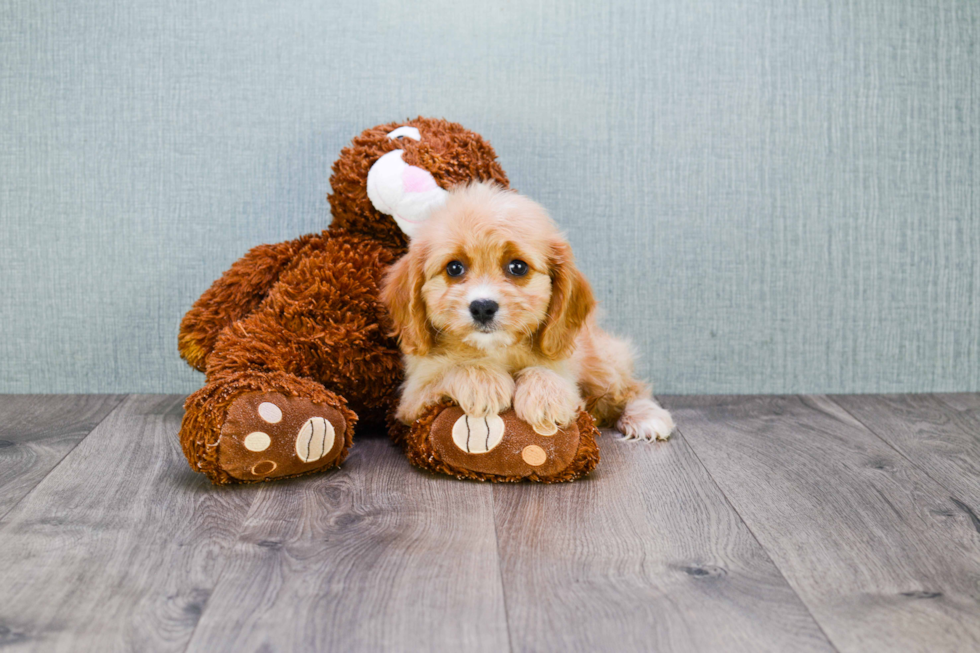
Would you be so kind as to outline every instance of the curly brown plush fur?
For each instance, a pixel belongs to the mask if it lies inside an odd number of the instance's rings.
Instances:
[[[475,180],[509,183],[489,143],[456,123],[421,117],[414,120],[391,123],[366,130],[343,150],[333,169],[329,200],[334,220],[329,229],[284,243],[257,246],[239,260],[199,298],[180,324],[179,353],[190,365],[206,373],[206,385],[187,399],[180,439],[191,467],[208,475],[214,483],[247,482],[229,475],[219,462],[222,432],[230,407],[245,394],[275,392],[287,397],[303,397],[341,411],[346,427],[341,455],[327,466],[340,464],[349,449],[355,422],[381,423],[392,408],[402,376],[401,358],[388,316],[378,297],[383,273],[406,249],[407,239],[392,218],[376,210],[367,195],[366,182],[371,165],[385,153],[402,148],[404,162],[428,170],[443,189]],[[388,139],[388,132],[405,125],[417,127],[423,135],[422,141]]]
[[[395,149],[404,149],[403,161],[408,165],[422,168],[430,172],[440,187],[446,189],[475,180],[493,181],[505,187],[509,186],[508,178],[497,161],[493,148],[481,137],[456,123],[417,117],[414,121],[389,123],[366,130],[352,141],[334,165],[331,180],[332,193],[329,197],[333,218],[332,228],[346,229],[352,232],[366,234],[401,252],[407,247],[408,239],[390,217],[382,215],[375,209],[367,195],[366,180],[371,166],[382,156]],[[387,134],[402,125],[416,126],[424,136],[421,141],[406,139],[397,140],[387,138]]]
[[[183,451],[193,470],[206,474],[215,484],[250,482],[232,477],[219,464],[219,442],[222,424],[233,401],[245,392],[280,392],[288,396],[305,396],[317,403],[328,405],[338,410],[346,418],[347,430],[342,434],[343,442],[340,453],[330,466],[337,466],[346,458],[353,440],[354,427],[358,417],[347,407],[343,399],[314,382],[282,373],[259,373],[244,372],[228,376],[222,384],[210,383],[189,397],[185,403],[185,414],[180,433]],[[279,478],[302,475],[290,474]]]

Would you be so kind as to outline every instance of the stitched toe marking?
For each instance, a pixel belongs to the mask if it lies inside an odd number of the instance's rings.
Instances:
[[[277,467],[276,463],[270,460],[266,460],[255,464],[250,471],[257,476],[265,476],[273,472]]]
[[[282,419],[282,412],[280,408],[273,403],[269,402],[263,402],[258,405],[257,411],[260,417],[266,422],[272,424],[279,423]]]
[[[545,436],[553,436],[558,432],[558,428],[557,424],[551,423],[549,427],[540,429],[536,426],[532,426],[533,430],[540,435]]]
[[[544,450],[540,447],[536,445],[529,445],[522,450],[522,459],[529,465],[535,467],[542,465],[547,460],[547,456]]]
[[[255,431],[246,436],[243,443],[246,449],[253,452],[260,452],[266,450],[271,444],[271,439],[269,435],[260,431]]]

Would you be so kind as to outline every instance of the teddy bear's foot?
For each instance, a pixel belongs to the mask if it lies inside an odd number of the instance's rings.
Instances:
[[[182,448],[192,469],[204,473],[215,484],[254,482],[311,473],[339,465],[345,458],[350,448],[357,415],[348,408],[345,399],[313,381],[286,373],[247,370],[211,381],[187,399],[180,434]]]
[[[335,465],[344,446],[344,436],[347,426],[343,414],[329,405],[317,404],[303,397],[288,397],[276,392],[254,392],[242,395],[231,404],[217,443],[219,465],[229,476],[242,481],[256,481],[308,473]]]
[[[571,481],[588,473],[598,464],[599,454],[595,439],[598,434],[593,418],[583,410],[574,422],[549,432],[539,432],[517,417],[513,410],[485,418],[468,416],[457,405],[441,404],[430,409],[417,420],[403,436],[406,451],[412,463],[422,468],[463,478],[508,482],[526,480],[545,482]]]

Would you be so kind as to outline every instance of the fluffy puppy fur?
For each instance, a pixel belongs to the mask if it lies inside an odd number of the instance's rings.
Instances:
[[[381,296],[387,305],[405,358],[405,379],[396,418],[409,425],[426,407],[449,397],[469,415],[480,416],[501,413],[512,406],[519,417],[543,433],[570,422],[583,404],[602,426],[616,426],[627,439],[667,439],[675,426],[669,413],[655,402],[647,385],[633,377],[633,358],[629,345],[598,328],[595,318],[595,301],[588,281],[575,266],[571,248],[545,210],[530,199],[490,184],[476,183],[453,190],[445,204],[433,213],[410,242],[408,253],[388,270]]]

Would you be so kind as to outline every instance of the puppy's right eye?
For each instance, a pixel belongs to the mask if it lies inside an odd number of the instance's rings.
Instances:
[[[457,260],[453,260],[447,264],[446,269],[446,273],[451,277],[458,277],[462,276],[465,272],[465,266],[461,262]]]
[[[515,259],[510,262],[507,267],[508,273],[514,276],[519,277],[526,275],[528,271],[528,267],[527,263],[519,259]]]

